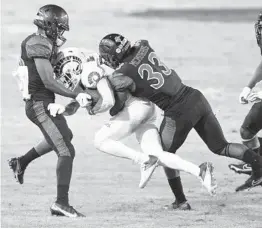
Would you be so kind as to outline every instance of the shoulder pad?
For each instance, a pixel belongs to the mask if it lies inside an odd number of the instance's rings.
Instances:
[[[48,59],[51,57],[53,45],[49,39],[39,35],[36,35],[29,39],[26,44],[26,51],[28,58],[43,58]]]

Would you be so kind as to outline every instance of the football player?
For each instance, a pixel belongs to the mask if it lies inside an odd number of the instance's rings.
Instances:
[[[239,191],[245,188],[252,188],[262,183],[262,157],[244,145],[240,144],[227,142],[217,119],[204,95],[198,90],[187,86],[183,84],[181,79],[175,71],[167,67],[154,51],[147,40],[139,40],[132,47],[129,40],[119,34],[108,34],[100,41],[99,48],[100,56],[104,59],[104,63],[116,70],[110,77],[129,80],[129,85],[118,85],[113,87],[116,92],[128,88],[134,96],[146,98],[164,110],[164,118],[161,125],[160,130],[164,150],[175,153],[184,142],[193,127],[212,152],[218,155],[239,159],[247,163],[251,164],[253,173],[245,183],[244,187],[235,191]],[[176,197],[176,200],[172,206],[178,208],[186,203],[186,199],[182,189],[181,181],[174,170],[168,169],[166,173],[172,190]]]
[[[20,89],[22,92],[25,103],[25,108],[26,114],[30,121],[39,128],[43,135],[43,140],[31,149],[23,156],[16,158],[12,158],[9,162],[9,167],[13,170],[16,180],[23,185],[23,178],[26,167],[30,162],[44,154],[54,150],[57,154],[58,158],[56,171],[57,179],[57,197],[50,209],[52,214],[70,217],[80,217],[84,215],[75,210],[69,203],[68,196],[73,164],[73,160],[75,156],[75,149],[71,142],[73,135],[63,115],[59,115],[55,117],[51,116],[48,110],[48,105],[55,102],[55,94],[77,99],[83,106],[89,103],[91,96],[85,93],[77,93],[67,89],[56,81],[53,76],[53,70],[52,63],[56,58],[58,48],[63,45],[66,40],[63,35],[65,31],[69,31],[69,19],[68,15],[64,9],[56,5],[45,5],[38,10],[34,23],[37,27],[37,32],[30,35],[21,42],[21,54],[20,65],[15,74],[20,79]]]
[[[145,99],[133,97],[127,90],[115,93],[116,101],[115,103],[114,94],[110,85],[127,84],[124,80],[115,82],[113,78],[107,79],[107,75],[113,72],[113,70],[99,62],[98,58],[94,57],[82,65],[81,81],[72,77],[68,78],[68,82],[65,82],[65,86],[73,81],[80,83],[82,87],[92,89],[97,89],[101,97],[89,107],[89,114],[94,115],[105,111],[111,108],[110,113],[113,116],[96,134],[94,142],[97,149],[114,156],[130,159],[139,164],[142,164],[141,173],[141,179],[139,187],[144,188],[158,164],[187,172],[199,178],[208,191],[211,195],[215,194],[216,184],[213,175],[213,167],[211,163],[204,163],[198,166],[184,160],[176,155],[163,151],[156,123],[157,116],[156,107],[152,103]],[[64,110],[60,105],[54,104],[50,107],[50,111],[53,115],[65,111],[65,114],[74,114],[79,107],[76,102],[71,102]],[[135,132],[137,138],[144,153],[135,150],[122,143],[121,140]],[[113,113],[120,108],[117,107],[121,107],[121,112]],[[125,99],[119,100],[120,97],[125,97]],[[61,72],[58,65],[58,72]],[[62,58],[59,62],[64,60]],[[121,101],[125,102],[123,105]],[[106,83],[109,82],[110,86]],[[76,54],[75,58],[78,58]],[[153,155],[154,157],[147,155]],[[79,51],[74,53],[79,53]]]
[[[246,104],[249,102],[255,102],[249,112],[245,118],[243,123],[240,129],[240,133],[242,140],[243,144],[252,149],[259,154],[262,155],[262,138],[257,136],[257,134],[262,128],[262,104],[261,100],[262,96],[262,91],[256,93],[251,91],[256,85],[256,84],[262,81],[262,62],[261,60],[252,78],[249,82],[247,86],[243,89],[239,97],[239,102],[242,104]],[[260,49],[260,51],[262,56],[262,13],[261,11],[255,24],[255,30],[257,43]],[[239,164],[229,164],[229,168],[238,173],[251,174],[252,170],[251,165],[247,163],[243,163]]]

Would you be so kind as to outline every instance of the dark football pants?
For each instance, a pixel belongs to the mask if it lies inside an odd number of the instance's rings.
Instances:
[[[174,116],[170,116],[171,112],[169,111],[167,116],[165,116],[162,122],[160,129],[160,133],[162,140],[164,150],[174,153],[177,151],[184,142],[192,128],[194,128],[212,152],[219,154],[228,144],[224,136],[221,128],[219,123],[212,110],[208,102],[201,92],[196,90],[191,96],[187,98],[186,104],[177,105],[174,109]],[[194,100],[191,101],[190,97],[194,97]],[[176,110],[179,111],[179,115],[176,114]]]
[[[249,139],[256,135],[261,129],[262,131],[262,102],[260,102],[254,104],[245,118],[243,123],[241,127],[241,137],[244,139]],[[251,135],[253,136],[250,136]]]
[[[47,111],[48,102],[40,101],[36,101],[30,100],[26,102],[26,114],[29,119],[36,125],[37,125],[43,134],[46,141],[57,154],[59,156],[66,156],[74,158],[75,154],[75,150],[71,142],[72,137],[72,133],[67,124],[66,120],[63,115],[58,115],[55,117],[51,116],[48,110]]]

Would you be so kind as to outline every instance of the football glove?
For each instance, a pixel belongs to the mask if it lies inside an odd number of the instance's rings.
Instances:
[[[242,104],[247,104],[248,102],[248,97],[251,92],[251,89],[248,87],[244,87],[239,97],[239,102]]]
[[[248,101],[254,103],[261,102],[262,100],[262,91],[258,91],[260,92],[255,92],[250,94],[248,97]]]
[[[62,104],[50,103],[47,108],[49,111],[51,115],[51,116],[56,117],[57,114],[62,114],[65,110],[65,106],[61,105]]]
[[[76,98],[75,98],[78,103],[79,103],[81,107],[85,107],[89,106],[92,102],[92,98],[89,94],[85,93],[79,93]]]

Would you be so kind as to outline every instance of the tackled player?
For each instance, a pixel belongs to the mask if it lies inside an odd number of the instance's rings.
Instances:
[[[89,109],[89,114],[93,115],[110,109],[110,113],[113,117],[96,133],[94,142],[97,149],[104,152],[118,157],[130,159],[138,164],[142,164],[141,171],[141,179],[139,187],[144,188],[158,164],[187,172],[197,177],[212,195],[215,193],[216,185],[213,175],[213,167],[211,163],[202,163],[199,167],[183,159],[176,155],[163,151],[156,123],[157,116],[156,107],[148,100],[134,97],[126,90],[119,92],[113,93],[110,85],[116,86],[120,84],[122,85],[129,84],[129,81],[121,80],[115,80],[115,78],[107,78],[114,70],[105,65],[101,64],[97,54],[93,54],[86,59],[79,69],[81,69],[81,82],[78,75],[72,75],[64,84],[69,84],[78,83],[85,88],[97,89],[101,95],[100,99],[94,98],[94,104]],[[59,104],[50,104],[50,112],[55,116],[57,112],[66,111],[63,113],[72,115],[80,106],[73,102],[63,109]],[[121,140],[134,133],[135,133],[143,152],[142,153],[131,148],[122,143]],[[69,48],[62,50],[63,54],[58,62],[65,62],[69,54],[72,61],[79,58],[78,53],[84,53],[74,48]],[[56,72],[63,72],[59,64],[54,69],[58,68]],[[115,111],[121,109],[121,111],[115,115]],[[69,66],[75,66],[71,63],[68,63]],[[120,100],[120,97],[125,98],[124,100]],[[63,67],[66,68],[65,64]]]

